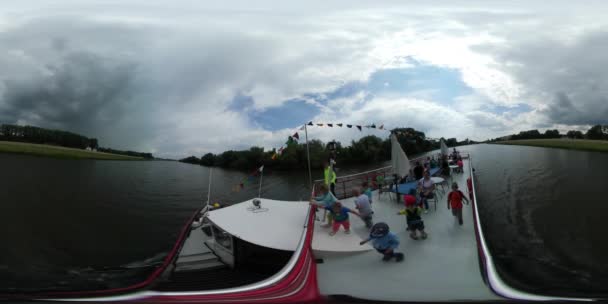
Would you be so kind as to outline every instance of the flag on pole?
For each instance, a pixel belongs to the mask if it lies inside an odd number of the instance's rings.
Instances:
[[[342,127],[344,125],[342,123],[338,123],[337,125],[338,127]]]
[[[309,126],[313,126],[313,122],[311,120],[308,124]]]
[[[299,135],[297,132],[293,135],[291,136],[297,140],[299,140]]]
[[[358,131],[362,131],[362,127],[359,125],[355,126],[360,130]]]

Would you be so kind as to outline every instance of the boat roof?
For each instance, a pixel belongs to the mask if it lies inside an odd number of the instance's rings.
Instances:
[[[208,219],[228,233],[238,238],[257,245],[275,249],[293,251],[297,248],[299,240],[304,228],[305,221],[309,206],[307,201],[284,201],[259,198],[261,202],[261,208],[255,209],[252,203],[253,199],[226,207],[219,209],[213,210],[208,213]]]

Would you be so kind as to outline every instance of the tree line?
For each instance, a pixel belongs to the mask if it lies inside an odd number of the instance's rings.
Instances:
[[[273,159],[276,150],[264,151],[264,148],[256,147],[238,151],[230,150],[219,154],[207,153],[200,157],[192,156],[179,160],[182,162],[212,167],[212,166],[232,169],[247,170],[264,165],[277,170],[291,170],[307,168],[306,144],[290,141],[279,156]],[[316,139],[309,141],[311,168],[322,168],[323,164],[328,161],[330,154],[335,154],[338,162],[342,165],[347,165],[359,163],[380,163],[389,160],[391,155],[391,147],[390,138],[383,139],[374,135],[370,135],[352,141],[348,147],[339,142],[333,141],[326,143]],[[406,154],[412,156],[440,148],[439,140],[427,139],[424,133],[411,128],[399,128],[391,130],[397,134],[398,140]],[[448,146],[453,146],[476,143],[468,140],[459,143],[455,138],[445,139]]]
[[[0,127],[0,140],[40,144],[55,145],[65,147],[81,149],[85,149],[89,148],[93,150],[110,153],[130,156],[141,157],[149,159],[153,158],[152,153],[145,153],[130,151],[124,151],[100,147],[97,138],[89,138],[82,135],[62,130],[48,129],[32,126],[23,126],[8,124],[2,124]]]
[[[588,129],[586,133],[576,130],[571,130],[564,134],[560,134],[558,130],[546,130],[543,134],[537,130],[522,131],[517,134],[515,134],[489,140],[491,142],[507,140],[534,139],[543,139],[560,138],[565,137],[573,139],[581,139],[604,140],[608,140],[608,125],[596,125]]]

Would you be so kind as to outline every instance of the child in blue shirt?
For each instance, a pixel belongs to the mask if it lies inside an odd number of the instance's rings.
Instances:
[[[393,233],[389,231],[389,226],[385,223],[381,222],[374,225],[370,231],[369,238],[359,243],[362,245],[372,240],[372,245],[379,253],[383,254],[382,261],[388,261],[395,257],[396,262],[400,262],[404,259],[404,254],[399,252],[394,251],[399,247],[399,238]]]
[[[334,203],[332,207],[325,207],[321,204],[313,202],[310,202],[311,205],[322,207],[329,211],[333,219],[332,231],[329,233],[332,237],[338,231],[340,226],[343,226],[346,234],[350,234],[350,224],[349,217],[348,213],[352,213],[360,216],[358,212],[345,207],[339,202]]]

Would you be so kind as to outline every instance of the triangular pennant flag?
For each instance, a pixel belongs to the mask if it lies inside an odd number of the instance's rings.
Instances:
[[[313,126],[313,122],[311,120],[308,124],[309,126]]]
[[[264,165],[262,165],[258,170],[259,172],[263,172],[264,168]]]
[[[377,125],[373,124],[369,127],[374,128],[376,128],[376,126]]]
[[[282,147],[278,150],[280,155],[281,153],[282,155],[282,153],[284,149],[284,147]]]
[[[328,122],[327,126],[332,127],[333,127],[333,124],[329,124]]]
[[[323,126],[323,123],[317,123],[317,126]]]
[[[299,136],[297,132],[292,136],[292,137],[296,139],[297,140],[299,140]]]
[[[359,125],[355,126],[360,130],[358,131],[362,131],[362,127]]]
[[[305,125],[303,125],[303,126],[298,129],[300,130],[305,130]]]
[[[349,124],[345,125],[349,128],[352,128],[352,125]]]
[[[344,125],[342,123],[338,123],[337,125],[338,127],[342,127]]]
[[[276,160],[278,156],[278,154],[274,153],[276,154],[273,154],[271,158],[272,160]]]
[[[379,126],[378,129],[383,130],[384,129],[384,125],[383,124]]]

